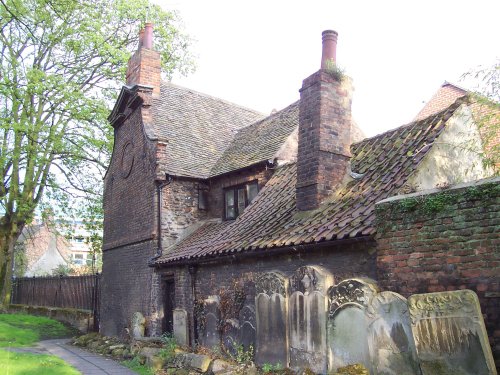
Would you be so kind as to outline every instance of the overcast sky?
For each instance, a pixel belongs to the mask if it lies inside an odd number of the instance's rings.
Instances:
[[[424,104],[445,80],[469,88],[469,83],[459,81],[462,74],[480,65],[491,65],[500,58],[500,0],[479,0],[360,1],[310,0],[306,1],[258,0],[247,1],[231,0],[151,0],[167,9],[178,9],[184,24],[184,29],[195,40],[193,51],[196,56],[197,71],[186,78],[174,77],[174,83],[266,113],[285,107],[298,99],[302,80],[319,69],[321,54],[321,31],[334,28],[339,34],[337,52],[338,63],[354,81],[353,116],[365,133],[370,136],[410,122]]]

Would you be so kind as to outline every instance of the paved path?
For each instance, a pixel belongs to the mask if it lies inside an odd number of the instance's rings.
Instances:
[[[81,372],[84,375],[103,375],[107,374],[112,375],[137,375],[137,373],[118,363],[112,360],[76,347],[68,344],[69,339],[57,339],[53,340],[48,340],[40,341],[36,348],[16,348],[16,351],[28,351],[38,353],[51,354],[61,358]]]

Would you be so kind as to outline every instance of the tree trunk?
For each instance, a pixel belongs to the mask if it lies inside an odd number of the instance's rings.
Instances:
[[[0,230],[0,307],[5,307],[10,303],[10,299],[12,283],[12,263],[14,246],[19,236],[19,232],[15,230],[13,225],[4,225]]]

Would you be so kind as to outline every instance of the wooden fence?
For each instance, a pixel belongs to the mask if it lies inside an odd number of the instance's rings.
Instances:
[[[13,283],[11,298],[11,304],[20,304],[32,306],[39,306],[80,309],[92,311],[94,316],[94,325],[98,328],[100,301],[100,274],[93,275],[73,276],[37,277],[30,277],[16,278]]]

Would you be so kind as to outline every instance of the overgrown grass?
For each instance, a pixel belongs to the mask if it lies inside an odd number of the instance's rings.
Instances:
[[[138,357],[134,357],[133,359],[122,361],[121,364],[136,372],[141,375],[154,375],[154,371],[149,367],[143,364],[141,364]]]
[[[75,331],[68,328],[59,322],[48,318],[21,314],[0,314],[0,347],[16,347],[29,346],[42,339],[47,339],[65,337],[73,335]]]
[[[1,373],[7,375],[21,375],[26,374],[49,375],[78,375],[81,373],[62,360],[54,356],[36,354],[11,352],[3,350],[0,350],[0,355]]]

